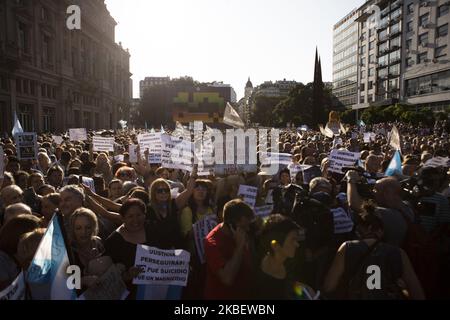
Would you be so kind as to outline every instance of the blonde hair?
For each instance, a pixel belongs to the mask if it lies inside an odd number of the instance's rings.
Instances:
[[[93,213],[90,209],[84,208],[78,208],[71,216],[69,222],[68,235],[71,242],[75,241],[75,232],[74,234],[75,227],[74,229],[76,219],[80,217],[86,217],[89,221],[90,222],[92,227],[93,227],[93,233],[91,237],[93,238],[97,236],[99,231],[98,222],[98,220],[94,212]]]
[[[154,180],[151,185],[149,189],[150,199],[150,205],[156,213],[156,190],[158,186],[163,185],[163,186],[168,188],[169,190],[168,207],[169,211],[167,212],[171,212],[172,208],[171,206],[172,202],[172,198],[170,190],[171,190],[170,185],[166,180],[162,178],[157,178],[159,179]]]

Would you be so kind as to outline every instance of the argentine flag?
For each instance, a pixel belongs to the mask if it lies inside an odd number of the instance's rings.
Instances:
[[[55,214],[48,226],[47,230],[27,271],[27,281],[30,285],[32,293],[34,293],[33,284],[39,288],[38,293],[33,294],[33,299],[42,300],[74,300],[77,298],[75,290],[68,288],[67,283],[68,275],[66,272],[69,265],[70,265],[67,251],[61,228],[60,221],[57,214]]]
[[[397,150],[394,155],[385,173],[385,176],[393,176],[397,174],[402,175],[402,164],[400,154],[401,153]]]
[[[358,126],[363,127],[367,126],[366,125],[362,119],[358,121]]]

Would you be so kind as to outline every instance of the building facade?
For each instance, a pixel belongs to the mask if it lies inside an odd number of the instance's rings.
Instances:
[[[66,21],[70,15],[66,13],[69,6],[73,5],[74,1],[56,0],[5,0],[0,3],[0,109],[0,132],[10,132],[13,125],[13,115],[16,113],[25,131],[38,132],[62,132],[75,127],[84,127],[88,129],[117,128],[118,122],[129,109],[131,97],[129,62],[130,53],[115,42],[115,21],[111,16],[103,0],[79,0],[74,2],[81,8],[81,29],[69,30],[66,26]]]
[[[441,107],[450,105],[450,53],[448,48],[450,40],[448,29],[450,18],[449,10],[450,4],[449,0],[436,0],[432,1],[416,0],[372,0],[366,2],[357,10],[355,22],[358,30],[357,61],[357,101],[353,104],[347,104],[336,89],[339,83],[334,79],[334,86],[333,91],[343,104],[354,109],[362,109],[372,106],[386,106],[399,103],[421,106]],[[335,39],[344,31],[342,30],[335,35]]]
[[[151,87],[158,85],[165,85],[169,83],[170,81],[170,77],[146,77],[145,79],[140,81],[140,98],[142,99],[146,90]]]
[[[340,105],[351,106],[357,103],[358,79],[358,50],[359,24],[356,20],[360,14],[359,10],[354,10],[337,23],[333,29],[333,93]]]

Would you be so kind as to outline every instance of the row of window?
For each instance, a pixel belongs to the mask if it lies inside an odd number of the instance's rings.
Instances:
[[[450,4],[443,4],[437,8],[437,16],[438,18],[443,16],[449,13]],[[412,3],[408,5],[407,9],[407,13],[409,14],[413,14],[414,12],[414,3]],[[426,14],[421,16],[421,18],[424,16],[429,15],[429,13]]]
[[[412,79],[406,81],[406,94],[408,97],[420,95],[424,94],[437,93],[446,91],[450,91],[450,70],[430,75],[420,77]]]

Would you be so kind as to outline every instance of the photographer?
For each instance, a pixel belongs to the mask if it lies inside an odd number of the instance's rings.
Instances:
[[[403,201],[401,185],[397,179],[392,177],[388,177],[377,181],[373,190],[373,196],[377,205],[376,212],[380,217],[384,224],[384,240],[388,243],[397,246],[401,246],[405,239],[408,223],[403,216],[409,217],[411,223],[414,219],[413,212],[406,202]],[[347,192],[349,204],[351,209],[357,212],[361,212],[364,199],[361,196],[358,190],[358,184],[362,183],[364,178],[356,171],[350,170],[346,174],[345,178],[347,182]]]

